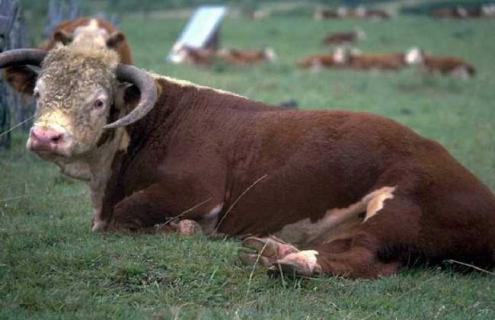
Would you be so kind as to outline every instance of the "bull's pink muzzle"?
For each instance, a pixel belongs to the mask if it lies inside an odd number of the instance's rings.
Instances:
[[[59,151],[61,146],[65,145],[64,137],[64,133],[53,129],[38,127],[33,127],[30,132],[29,142],[28,146],[30,150],[37,152],[55,152]]]

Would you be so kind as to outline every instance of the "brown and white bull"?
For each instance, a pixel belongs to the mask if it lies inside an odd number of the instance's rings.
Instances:
[[[180,231],[184,225],[199,226],[207,234],[220,233],[243,238],[245,246],[258,252],[243,255],[244,261],[251,262],[259,258],[265,266],[303,275],[326,273],[351,277],[373,278],[394,273],[416,255],[434,261],[449,258],[487,266],[495,265],[495,195],[436,142],[425,138],[393,120],[370,113],[338,111],[284,111],[229,93],[145,72],[134,67],[119,64],[115,53],[105,49],[89,51],[70,44],[46,53],[33,50],[10,51],[0,55],[0,68],[12,65],[41,64],[41,72],[36,82],[37,116],[27,143],[28,149],[57,164],[65,174],[87,182],[91,190],[94,211],[93,230],[139,230],[177,219]]]
[[[105,47],[116,51],[120,58],[120,62],[126,64],[133,64],[130,47],[126,39],[124,34],[109,22],[101,18],[83,17],[74,19],[64,21],[55,27],[50,38],[42,43],[39,47],[40,49],[49,50],[53,49],[56,45],[61,44],[66,45],[73,42],[81,46],[98,47],[100,48]],[[5,69],[5,79],[19,92],[27,94],[31,94],[36,80],[37,73],[33,70],[25,66],[19,66],[15,67],[10,67]]]

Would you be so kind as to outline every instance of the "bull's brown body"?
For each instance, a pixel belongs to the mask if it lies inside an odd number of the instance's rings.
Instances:
[[[0,54],[0,66],[42,62],[42,71],[36,85],[37,115],[26,146],[47,160],[55,162],[68,175],[87,181],[90,188],[94,212],[93,230],[149,230],[162,223],[189,234],[195,224],[208,234],[221,233],[244,239],[243,244],[259,253],[243,255],[243,259],[308,276],[322,272],[345,276],[372,278],[396,272],[400,266],[420,256],[433,261],[449,258],[487,266],[495,266],[495,195],[436,142],[426,139],[392,120],[377,115],[339,111],[284,111],[231,94],[148,73],[133,67],[119,64],[117,55],[109,49],[92,50],[73,44],[50,51],[48,55],[43,51],[22,50]],[[132,86],[120,86],[118,81],[130,82]],[[169,223],[172,219],[181,220],[175,225]]]
[[[215,230],[233,236],[268,236],[276,233],[286,226],[308,218],[316,224],[330,208],[346,208],[374,190],[387,186],[396,187],[394,198],[386,201],[382,210],[341,238],[328,243],[305,243],[303,247],[318,250],[318,262],[323,271],[355,277],[374,277],[395,271],[398,262],[419,254],[431,259],[455,258],[480,263],[495,264],[495,198],[492,192],[463,167],[438,143],[421,137],[409,129],[391,120],[376,115],[338,111],[278,111],[246,99],[192,86],[184,86],[161,78],[158,83],[162,93],[156,107],[146,118],[128,128],[131,140],[127,152],[118,154],[112,166],[112,177],[106,188],[102,218],[111,222],[110,227],[142,228],[148,227],[195,208],[182,217],[204,222],[205,213],[222,204]]]

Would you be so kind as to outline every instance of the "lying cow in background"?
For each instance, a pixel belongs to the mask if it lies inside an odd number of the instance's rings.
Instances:
[[[127,64],[132,64],[132,58],[130,48],[125,38],[125,35],[109,22],[99,18],[82,17],[71,20],[64,21],[55,27],[51,37],[40,45],[40,49],[51,50],[58,44],[65,45],[74,42],[84,45],[88,44],[92,46],[106,47],[116,51],[118,54],[121,62]],[[5,69],[5,78],[18,92],[30,94],[36,80],[37,74],[34,70],[25,66],[10,67]]]
[[[188,64],[197,65],[208,66],[213,64],[215,59],[217,55],[216,50],[209,48],[195,48],[188,46],[180,46],[174,50],[176,53],[172,62],[177,63],[184,63]]]
[[[269,48],[260,50],[252,49],[241,49],[225,48],[217,50],[206,48],[195,48],[181,45],[173,50],[176,52],[175,59],[171,62],[178,63],[184,63],[207,66],[211,65],[216,61],[223,61],[232,64],[248,64],[257,63],[265,61],[275,61],[277,57],[273,49]]]
[[[444,74],[462,77],[471,77],[475,75],[476,71],[473,65],[465,61],[463,58],[451,56],[434,56],[426,54],[421,48],[411,48],[406,56],[407,63],[411,65],[417,65],[422,67],[432,73],[437,72]]]
[[[248,64],[261,62],[266,61],[272,62],[276,60],[277,56],[275,52],[272,48],[267,48],[259,50],[253,49],[241,49],[227,48],[223,48],[218,51],[217,56],[229,63],[234,64]]]
[[[317,70],[324,68],[344,68],[348,64],[351,53],[351,49],[342,47],[337,47],[332,53],[324,54],[320,54],[310,55],[305,57],[296,63],[300,68],[311,68]]]
[[[349,31],[338,32],[328,33],[324,38],[322,42],[326,45],[337,45],[348,44],[356,42],[358,40],[365,39],[366,37],[365,33],[362,30],[358,29],[357,30]]]
[[[29,64],[41,66],[42,70],[36,82],[37,114],[26,148],[59,166],[64,174],[88,182],[94,208],[93,231],[114,230],[140,230],[176,219],[176,229],[189,231],[191,225],[199,226],[207,234],[219,233],[243,238],[245,247],[258,251],[243,256],[243,261],[252,262],[258,259],[267,267],[309,276],[324,273],[350,277],[374,278],[395,273],[400,266],[421,256],[433,261],[449,258],[481,265],[495,266],[495,195],[458,162],[438,143],[422,137],[406,127],[390,119],[366,113],[339,111],[292,111],[268,106],[237,95],[146,72],[134,67],[120,64],[116,53],[105,48],[89,50],[74,43],[48,52],[28,49],[10,51],[0,54],[0,67]]]
[[[395,53],[382,53],[378,54],[360,53],[351,53],[347,59],[347,66],[352,69],[361,70],[399,70],[408,66],[407,62],[405,59],[405,54],[401,52],[397,52]]]
[[[495,17],[495,4],[484,4],[477,6],[470,6],[468,7],[458,6],[447,8],[441,8],[433,10],[431,13],[432,16],[438,18],[462,18],[460,19],[472,18]]]
[[[337,19],[348,18],[373,18],[386,19],[390,18],[390,14],[387,11],[379,9],[371,9],[360,6],[355,8],[341,7],[336,9],[324,8],[319,8],[315,10],[313,17],[315,20],[332,19],[339,18]]]
[[[298,62],[298,65],[302,67],[320,67],[346,69],[357,70],[400,70],[408,65],[405,58],[406,54],[401,52],[384,54],[374,54],[362,53],[358,50],[343,47],[339,47],[331,54],[315,55],[309,56]]]

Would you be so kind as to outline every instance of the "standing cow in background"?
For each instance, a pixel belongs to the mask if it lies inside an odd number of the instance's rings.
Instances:
[[[374,278],[395,273],[399,267],[420,256],[430,260],[455,259],[481,265],[495,266],[495,195],[436,142],[425,138],[391,119],[366,113],[339,111],[291,111],[265,105],[237,95],[146,72],[132,66],[119,64],[118,54],[106,48],[90,48],[73,43],[50,51],[24,49],[0,54],[0,67],[29,64],[40,65],[42,69],[33,92],[37,100],[37,115],[27,143],[28,149],[57,164],[66,175],[88,182],[94,210],[93,230],[140,230],[176,219],[178,231],[188,233],[194,225],[208,234],[220,233],[243,238],[245,247],[258,251],[243,257],[246,262],[260,261],[267,267],[309,276],[324,273],[352,277]]]
[[[100,18],[82,17],[71,20],[64,21],[56,26],[50,38],[42,43],[39,47],[45,50],[51,50],[58,44],[66,45],[73,42],[78,43],[82,46],[86,46],[102,48],[105,47],[116,51],[120,59],[120,63],[133,64],[130,47],[125,38],[125,35],[109,22]],[[36,71],[26,66],[13,66],[5,69],[5,78],[17,91],[26,94],[31,94],[37,75]]]

